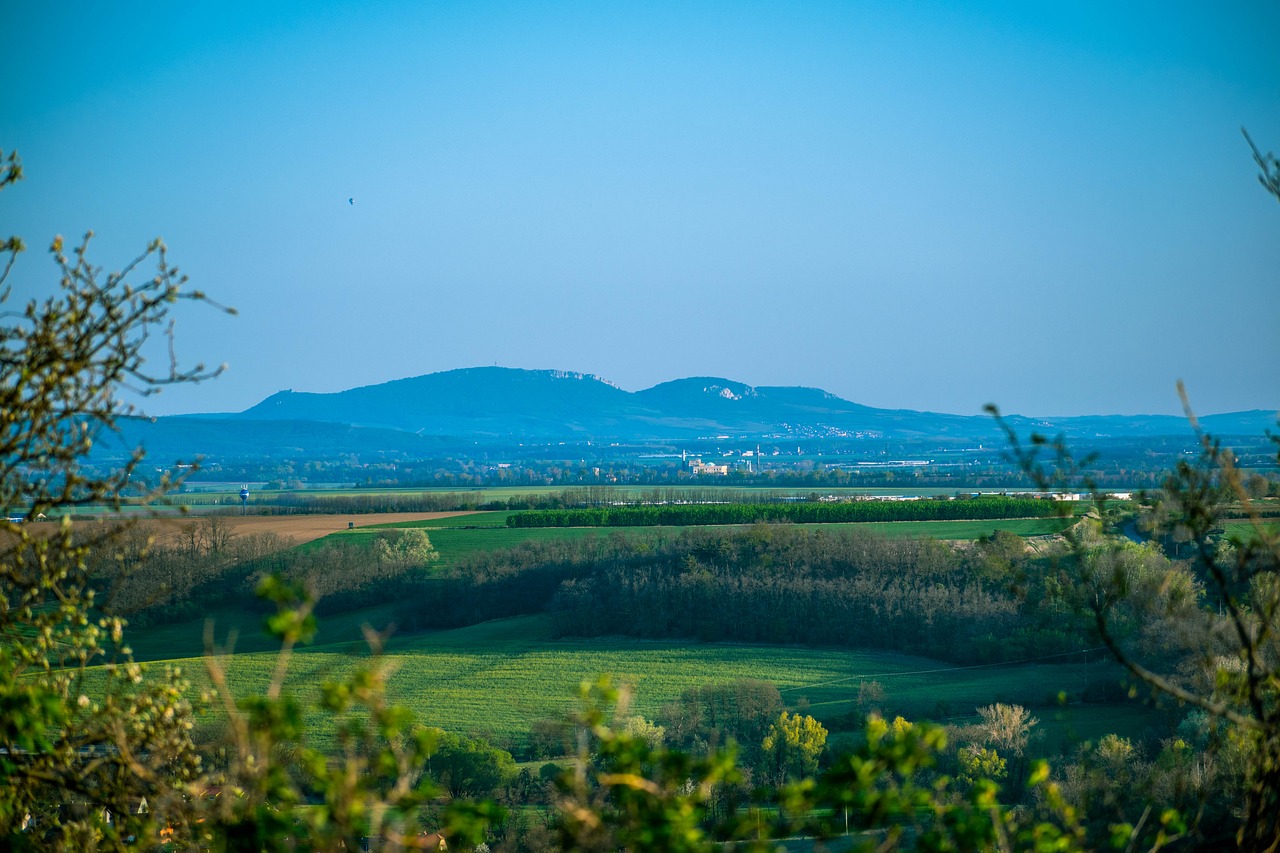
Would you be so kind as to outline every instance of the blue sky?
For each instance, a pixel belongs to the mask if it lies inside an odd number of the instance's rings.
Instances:
[[[177,323],[181,356],[229,366],[217,382],[167,391],[146,404],[153,413],[242,410],[281,388],[325,392],[452,368],[494,364],[594,372],[632,391],[681,376],[714,375],[758,385],[813,385],[864,404],[976,414],[987,401],[1024,414],[1178,412],[1174,381],[1183,378],[1202,413],[1280,406],[1280,206],[1259,189],[1241,126],[1265,149],[1280,150],[1280,7],[1273,3],[318,3],[7,4],[0,33],[0,147],[23,155],[28,180],[0,196],[0,232],[21,234],[31,247],[13,276],[17,298],[49,291],[54,269],[41,250],[53,235],[96,230],[94,260],[118,268],[158,234],[195,284],[241,312],[236,318],[184,308]]]

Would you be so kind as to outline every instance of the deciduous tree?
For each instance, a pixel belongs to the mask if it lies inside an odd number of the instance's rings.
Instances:
[[[118,272],[106,273],[89,258],[90,234],[72,248],[56,236],[49,247],[60,284],[55,294],[6,312],[0,326],[0,559],[0,836],[10,844],[36,839],[52,847],[118,846],[130,835],[147,844],[168,819],[179,820],[188,786],[201,771],[189,738],[192,710],[178,671],[148,678],[127,656],[121,619],[97,616],[87,556],[116,542],[122,525],[102,526],[93,536],[75,535],[64,511],[86,503],[118,509],[141,452],[110,474],[87,474],[82,462],[95,441],[134,409],[120,398],[126,385],[145,395],[166,384],[196,382],[218,373],[199,365],[184,369],[171,354],[168,369],[152,370],[144,357],[150,338],[171,329],[169,311],[179,301],[208,302],[169,261],[164,243],[157,239]],[[25,244],[18,236],[0,241],[0,305],[11,299],[6,280]],[[0,190],[23,177],[19,159],[0,153]],[[42,531],[16,518],[62,517],[56,531]],[[106,661],[97,690],[85,685],[85,667]],[[151,811],[147,818],[136,814],[143,798]]]
[[[809,715],[793,714],[783,711],[773,723],[762,741],[762,750],[768,777],[777,785],[789,779],[795,780],[811,776],[817,772],[820,757],[825,746],[828,732],[818,721]]]
[[[91,557],[119,549],[121,566],[146,555],[147,540],[123,539],[125,521],[74,531],[66,511],[83,504],[118,510],[142,452],[107,474],[87,473],[83,463],[95,441],[134,409],[120,398],[126,386],[144,395],[165,384],[202,381],[218,371],[178,366],[170,340],[168,370],[152,371],[145,360],[150,339],[171,329],[170,310],[179,301],[209,302],[170,262],[159,239],[119,272],[106,274],[89,260],[89,235],[73,249],[56,237],[50,247],[60,279],[58,292],[0,318],[0,577],[0,848],[67,850],[183,849],[352,850],[366,843],[399,850],[417,830],[417,810],[434,790],[421,772],[435,735],[384,699],[385,671],[376,660],[356,667],[349,676],[321,686],[321,709],[335,718],[339,755],[330,756],[303,743],[303,706],[282,687],[291,649],[315,633],[310,602],[299,587],[270,577],[261,592],[279,605],[266,627],[284,644],[265,694],[236,698],[228,688],[224,661],[212,653],[206,660],[226,717],[228,759],[221,767],[207,767],[192,743],[193,701],[179,669],[156,673],[130,660],[122,619],[97,610]],[[492,809],[454,803],[443,820],[446,829],[475,844]],[[4,282],[24,244],[16,237],[0,241],[0,304],[9,299]],[[0,190],[21,179],[21,162],[0,152]],[[228,543],[219,525],[211,523],[203,551],[219,550]],[[16,518],[61,517],[52,531]],[[306,811],[293,810],[306,796],[314,801]],[[157,492],[176,483],[166,477]],[[381,638],[369,635],[376,652]]]

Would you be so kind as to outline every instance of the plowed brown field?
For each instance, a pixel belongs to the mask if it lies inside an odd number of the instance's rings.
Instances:
[[[377,524],[399,523],[467,515],[472,513],[466,512],[436,512],[432,513],[400,513],[278,516],[228,516],[222,517],[238,535],[261,533],[271,533],[292,539],[296,544],[308,542],[347,528],[351,523],[358,527]],[[181,518],[159,519],[155,523],[163,529],[172,528],[176,530],[181,526],[198,522],[201,517],[189,516]]]
[[[362,526],[444,518],[473,514],[466,511],[424,513],[392,513],[272,516],[218,516],[219,521],[224,522],[238,535],[273,533],[281,537],[290,539],[296,544],[302,544],[348,528],[349,524]],[[144,523],[152,527],[162,536],[166,533],[176,534],[189,525],[201,522],[205,516],[162,517],[147,519]],[[50,522],[36,522],[30,526],[37,531],[47,534],[57,529],[57,524]]]

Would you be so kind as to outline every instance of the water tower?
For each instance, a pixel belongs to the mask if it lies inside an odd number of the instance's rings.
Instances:
[[[242,486],[239,494],[242,504],[242,514],[247,513],[247,503],[250,493],[247,484]]]

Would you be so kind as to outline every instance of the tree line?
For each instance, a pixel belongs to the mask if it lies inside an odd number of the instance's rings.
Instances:
[[[506,511],[685,503],[771,503],[795,500],[794,492],[780,490],[740,489],[727,487],[626,489],[610,486],[568,487],[557,491],[513,494],[505,497],[487,496],[481,491],[444,491],[400,492],[372,491],[354,494],[332,494],[297,492],[253,496],[250,503],[255,514],[368,514],[405,512]],[[224,506],[229,499],[221,496],[185,494],[165,499],[162,504],[197,506]],[[809,499],[818,500],[815,493]]]
[[[1038,498],[981,497],[970,499],[925,499],[906,501],[867,500],[827,502],[677,504],[660,506],[629,506],[529,511],[508,515],[506,524],[513,528],[563,527],[627,527],[753,524],[760,521],[822,524],[883,521],[923,521],[1024,518],[1044,518],[1065,514],[1059,502]]]

